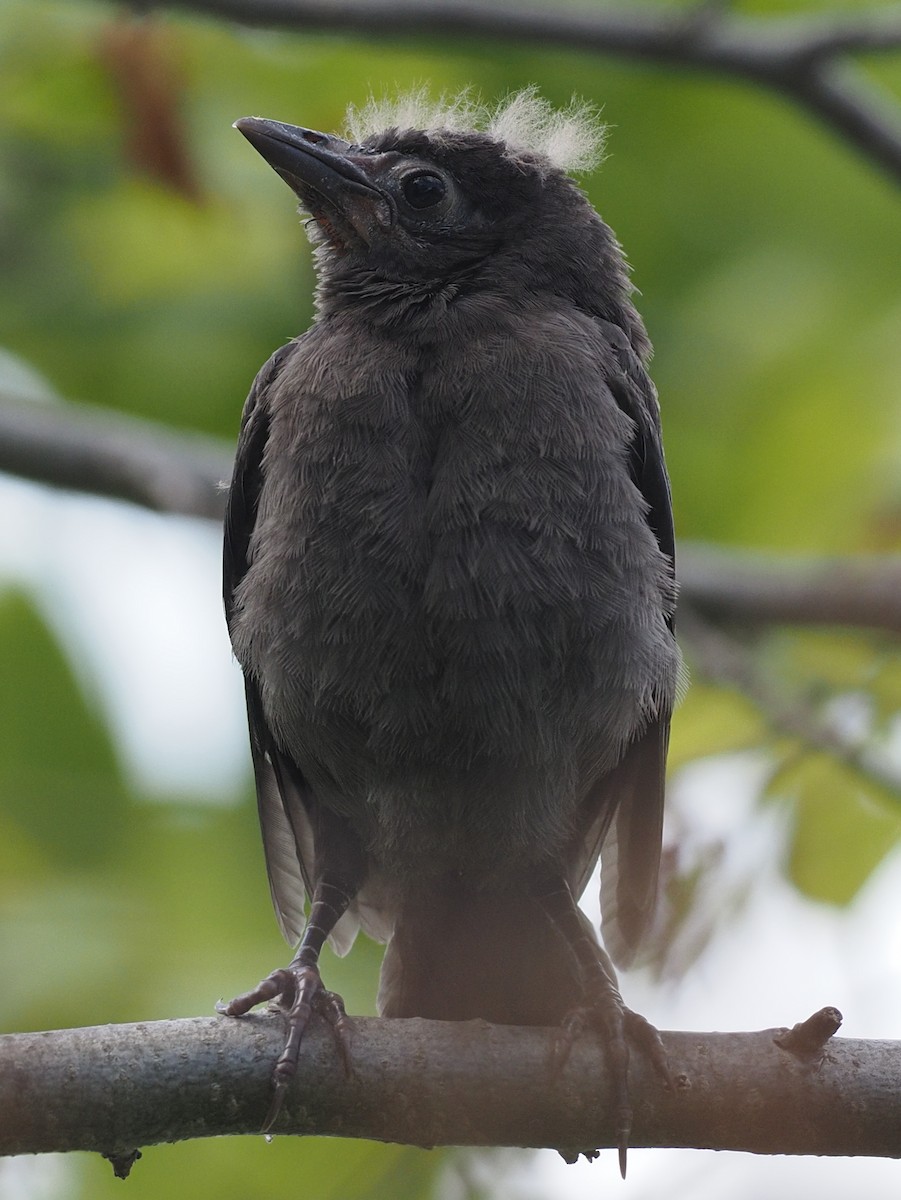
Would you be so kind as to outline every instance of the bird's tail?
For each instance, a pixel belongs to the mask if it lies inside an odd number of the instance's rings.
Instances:
[[[470,881],[454,879],[408,901],[401,910],[383,962],[378,1003],[380,1013],[385,1016],[459,1020],[478,1018],[504,1024],[555,1025],[583,1001],[582,975],[575,948],[550,917],[539,895],[514,886],[501,890],[474,890]],[[581,918],[590,937],[595,938],[588,921]]]

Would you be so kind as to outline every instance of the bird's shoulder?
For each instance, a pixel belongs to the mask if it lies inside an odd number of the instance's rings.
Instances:
[[[660,549],[669,561],[672,574],[675,555],[675,542],[671,489],[663,448],[660,406],[656,389],[647,371],[642,357],[619,326],[607,321],[598,320],[599,331],[611,350],[611,367],[607,379],[607,384],[617,404],[634,422],[634,432],[630,443],[629,465],[633,480],[648,506],[647,520],[654,533]]]
[[[255,523],[263,481],[263,458],[269,437],[271,392],[274,384],[294,350],[294,343],[289,343],[275,351],[257,373],[243,408],[233,470],[228,492],[224,525],[223,592],[227,620],[230,625],[233,613],[235,590],[248,569],[249,545]]]

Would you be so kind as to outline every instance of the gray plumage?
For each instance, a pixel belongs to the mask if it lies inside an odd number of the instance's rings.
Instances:
[[[444,128],[389,128],[351,142],[248,117],[238,127],[302,198],[316,247],[317,313],[312,329],[274,354],[255,380],[244,415],[226,525],[225,596],[231,641],[245,674],[261,821],[273,899],[284,936],[295,942],[303,932],[303,896],[324,879],[346,892],[347,909],[329,931],[338,953],[348,950],[359,927],[388,944],[379,1003],[387,1014],[554,1023],[591,997],[582,960],[546,898],[557,889],[578,897],[602,852],[604,940],[618,963],[631,962],[652,915],[659,858],[667,732],[679,667],[673,632],[673,532],[656,397],[645,368],[649,347],[617,241],[574,182],[545,155],[494,134]]]

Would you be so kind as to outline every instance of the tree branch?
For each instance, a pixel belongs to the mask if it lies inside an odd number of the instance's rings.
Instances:
[[[867,628],[901,634],[901,555],[814,557],[789,556],[680,541],[677,553],[682,595],[703,615],[754,624],[827,625]]]
[[[353,1040],[354,1077],[343,1075],[329,1033],[318,1024],[305,1040],[297,1076],[275,1132],[359,1137],[421,1145],[502,1145],[558,1147],[569,1154],[615,1143],[615,1113],[601,1054],[592,1038],[580,1040],[559,1076],[548,1074],[551,1031],[465,1023],[356,1019]],[[265,1014],[240,1019],[208,1018],[10,1035],[0,1038],[0,1155],[78,1150],[99,1151],[126,1165],[136,1147],[197,1137],[258,1133],[269,1102],[271,1068],[284,1043],[281,1017]],[[734,1034],[664,1033],[677,1090],[666,1090],[640,1056],[634,1054],[630,1077],[635,1111],[632,1144],[746,1150],[762,1153],[901,1156],[901,1042],[826,1039],[841,1016],[828,1009],[829,1020],[803,1023],[815,1037],[778,1030]]]
[[[159,5],[201,12],[255,26],[299,30],[323,29],[399,37],[430,35],[514,40],[630,58],[742,78],[788,97],[901,183],[901,121],[897,104],[878,94],[848,64],[849,54],[893,51],[901,47],[901,8],[804,17],[746,18],[734,16],[708,3],[687,12],[645,8],[603,8],[592,10],[508,5],[504,0],[274,0],[167,0]]]
[[[225,509],[225,486],[231,477],[232,454],[224,444],[198,434],[180,433],[163,426],[104,409],[46,403],[23,403],[0,395],[0,470],[43,484],[131,502],[161,512],[221,520]]]

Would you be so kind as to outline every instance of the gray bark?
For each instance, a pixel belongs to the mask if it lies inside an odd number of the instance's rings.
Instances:
[[[558,1077],[548,1072],[552,1031],[467,1023],[356,1019],[352,1049],[354,1076],[345,1076],[329,1032],[317,1023],[303,1044],[296,1081],[274,1132],[281,1134],[323,1134],[434,1146],[443,1145],[557,1147],[567,1153],[611,1145],[615,1129],[602,1052],[591,1036],[579,1040]],[[134,1148],[189,1138],[258,1133],[269,1102],[271,1069],[284,1041],[282,1019],[275,1013],[237,1019],[203,1018],[11,1035],[0,1037],[0,1155],[76,1150],[99,1151],[126,1165]],[[632,1145],[726,1149],[788,1154],[901,1156],[901,1042],[830,1039],[819,1049],[823,1012],[807,1022],[792,1052],[778,1045],[779,1029],[747,1033],[663,1033],[676,1088],[669,1091],[637,1052],[633,1053],[630,1079],[635,1111]]]

